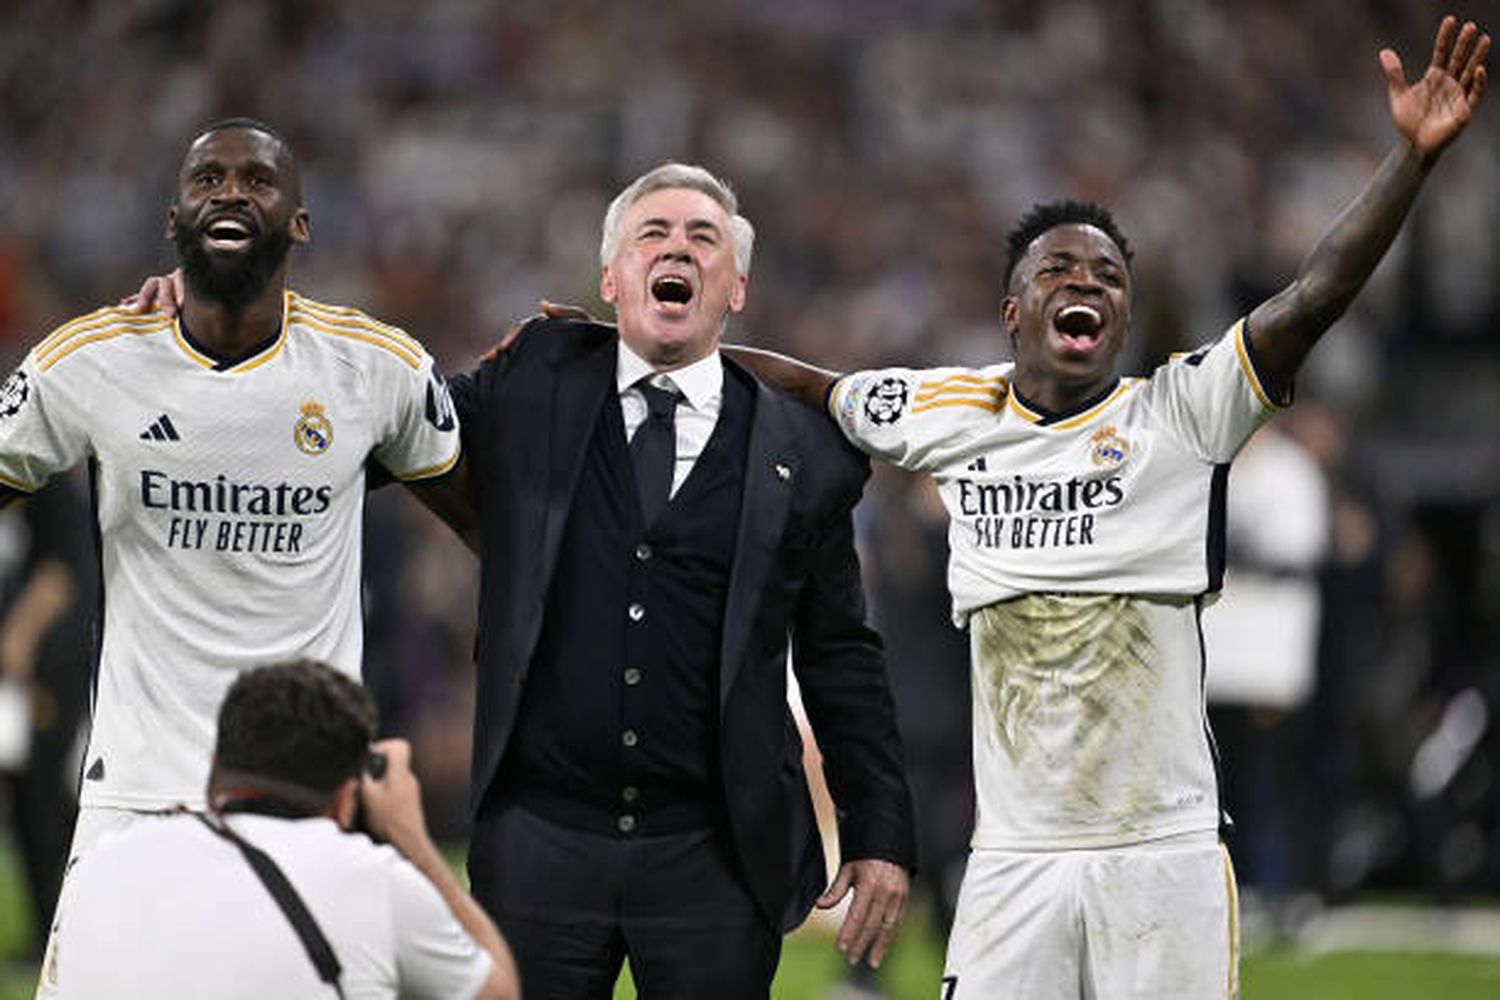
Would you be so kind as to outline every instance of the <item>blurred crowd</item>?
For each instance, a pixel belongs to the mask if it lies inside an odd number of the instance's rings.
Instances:
[[[730,179],[759,234],[748,305],[728,337],[835,366],[991,362],[1009,353],[997,324],[1004,233],[1032,202],[1070,195],[1110,205],[1136,252],[1132,371],[1212,338],[1283,282],[1392,142],[1377,49],[1395,47],[1412,77],[1424,67],[1439,11],[1427,0],[1065,0],[1044,4],[973,0],[507,0],[55,1],[13,0],[0,11],[0,352],[8,366],[53,325],[124,295],[172,261],[163,218],[184,144],[210,119],[253,114],[281,129],[298,151],[314,240],[293,262],[295,287],[317,298],[361,307],[420,336],[447,369],[463,369],[543,296],[606,311],[597,297],[599,221],[615,190],[662,159],[699,162]],[[1358,302],[1317,349],[1277,430],[1322,478],[1326,541],[1294,568],[1318,601],[1310,678],[1295,697],[1226,696],[1227,774],[1243,876],[1269,893],[1344,897],[1370,887],[1402,887],[1451,898],[1500,887],[1500,437],[1500,115],[1493,97],[1432,179],[1400,241]],[[962,859],[968,811],[966,647],[944,608],[944,516],[925,482],[881,468],[859,513],[872,599],[884,628],[925,830],[925,881],[942,913]],[[410,734],[443,832],[461,836],[472,682],[473,564],[447,533],[394,489],[372,495],[368,553],[369,674],[391,729]],[[1453,2],[1452,10],[1500,29],[1500,4]]]

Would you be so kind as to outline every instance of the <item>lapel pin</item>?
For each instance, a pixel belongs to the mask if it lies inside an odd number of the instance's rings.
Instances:
[[[791,477],[791,471],[789,467],[780,463],[776,463],[775,470],[778,478],[784,481],[789,481]]]

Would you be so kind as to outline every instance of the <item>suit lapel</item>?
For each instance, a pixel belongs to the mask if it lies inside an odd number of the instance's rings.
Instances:
[[[777,556],[792,496],[800,469],[800,457],[786,410],[788,402],[756,380],[755,407],[746,460],[745,475],[733,566],[725,608],[720,664],[720,703],[726,704],[742,662],[764,588]]]
[[[562,354],[552,361],[556,370],[551,403],[550,454],[541,568],[545,577],[539,582],[544,590],[550,584],[568,515],[588,450],[589,440],[599,416],[601,406],[611,397],[617,355],[616,340],[611,337],[578,353]]]

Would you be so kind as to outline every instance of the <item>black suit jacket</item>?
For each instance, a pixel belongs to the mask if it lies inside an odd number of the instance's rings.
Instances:
[[[801,741],[786,705],[786,660],[789,638],[802,697],[824,758],[825,771],[838,811],[843,858],[878,858],[914,867],[914,819],[879,636],[868,627],[850,517],[869,468],[825,416],[758,381],[742,505],[722,633],[719,732],[721,777],[733,841],[753,894],[769,920],[788,928],[802,921],[825,882],[824,862],[801,762]],[[477,811],[504,758],[541,628],[546,598],[587,447],[602,406],[616,394],[617,333],[609,325],[536,319],[502,353],[453,383],[482,532],[477,698],[470,804]]]

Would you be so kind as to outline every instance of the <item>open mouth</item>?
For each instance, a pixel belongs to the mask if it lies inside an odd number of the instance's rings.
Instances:
[[[203,230],[206,237],[206,243],[211,249],[224,250],[239,250],[248,246],[254,235],[253,227],[243,220],[232,217],[220,217],[211,220],[205,225]]]
[[[1052,325],[1063,348],[1069,352],[1090,353],[1099,343],[1104,324],[1104,318],[1101,312],[1092,306],[1076,303],[1062,307],[1053,317]]]
[[[1099,311],[1090,306],[1079,304],[1071,304],[1058,311],[1053,318],[1053,325],[1061,333],[1071,337],[1096,337],[1103,326],[1103,318]]]
[[[693,290],[691,284],[685,278],[674,275],[666,275],[655,278],[651,283],[650,291],[653,298],[659,303],[671,305],[686,305],[693,297]]]

